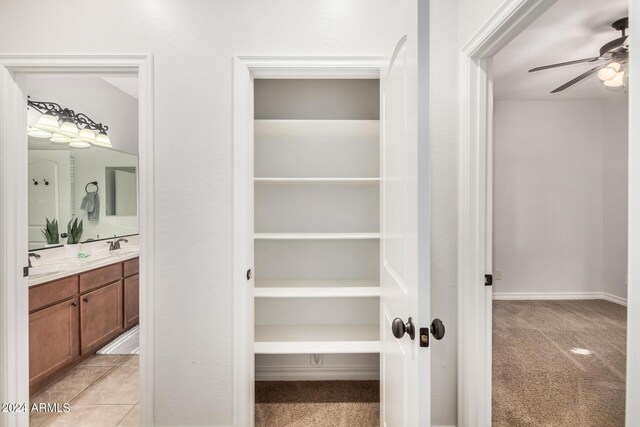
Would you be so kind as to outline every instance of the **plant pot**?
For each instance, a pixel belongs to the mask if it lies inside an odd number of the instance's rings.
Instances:
[[[80,249],[80,245],[78,244],[65,244],[64,247],[64,258],[67,259],[77,259]]]
[[[47,248],[53,247],[57,247],[63,245],[60,243],[56,243],[52,244],[45,244],[44,247]]]

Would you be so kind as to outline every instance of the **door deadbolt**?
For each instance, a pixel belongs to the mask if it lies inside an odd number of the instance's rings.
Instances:
[[[428,347],[430,342],[430,334],[437,340],[441,340],[445,334],[445,327],[443,323],[440,319],[437,318],[432,321],[430,328],[420,328],[420,347]]]

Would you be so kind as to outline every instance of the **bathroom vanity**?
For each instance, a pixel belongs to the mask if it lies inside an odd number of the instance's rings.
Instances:
[[[128,253],[120,255],[114,255],[107,259],[85,265],[63,273],[35,276],[30,280],[29,297],[29,351],[30,355],[29,372],[30,393],[33,394],[92,354],[126,330],[138,324],[139,314],[139,259],[137,253]]]

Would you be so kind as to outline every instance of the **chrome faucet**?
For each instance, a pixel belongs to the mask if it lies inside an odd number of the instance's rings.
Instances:
[[[121,249],[120,242],[123,242],[128,243],[128,240],[123,238],[119,238],[119,239],[112,241],[108,242],[110,246],[109,245],[109,250],[112,251]]]
[[[36,253],[28,253],[28,267],[31,268],[33,267],[31,260],[32,256],[33,257],[37,259],[40,259],[41,257],[42,256]]]

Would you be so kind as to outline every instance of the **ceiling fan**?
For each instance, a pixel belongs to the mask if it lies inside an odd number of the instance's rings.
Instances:
[[[596,73],[606,86],[613,87],[623,86],[625,77],[625,68],[628,62],[628,54],[629,48],[628,37],[625,32],[628,28],[628,16],[613,22],[612,27],[616,30],[622,32],[622,36],[611,41],[602,46],[600,50],[599,56],[554,64],[533,68],[528,72],[535,72],[563,66],[600,61],[607,61],[580,75],[550,92],[556,93],[564,90],[592,75]]]

